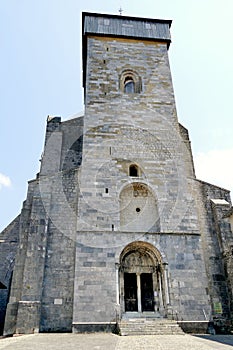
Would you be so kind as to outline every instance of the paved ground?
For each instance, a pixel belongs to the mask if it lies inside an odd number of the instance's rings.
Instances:
[[[111,334],[102,334],[43,334],[27,335],[0,339],[0,349],[13,350],[145,350],[211,350],[215,349],[220,350],[233,350],[233,335],[198,336],[186,335],[137,336],[119,336]]]

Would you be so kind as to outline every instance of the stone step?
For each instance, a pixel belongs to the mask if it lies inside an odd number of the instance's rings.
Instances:
[[[138,318],[143,319],[147,318],[146,319],[150,318],[155,319],[163,319],[163,318],[159,312],[147,312],[143,311],[145,312],[127,312],[121,317],[124,319],[131,319]]]
[[[180,334],[184,334],[184,333],[176,321],[164,319],[148,319],[136,318],[134,319],[122,319],[119,325],[121,335],[161,335]]]

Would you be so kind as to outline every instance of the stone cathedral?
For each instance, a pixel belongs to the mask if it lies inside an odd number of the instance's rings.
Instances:
[[[127,334],[130,322],[153,325],[155,329],[158,322],[179,327],[185,331],[206,331],[211,323],[216,330],[218,324],[231,325],[233,313],[232,297],[233,287],[233,213],[229,190],[196,179],[188,130],[178,122],[168,55],[168,50],[171,42],[170,31],[171,21],[84,12],[82,16],[83,77],[85,111],[83,116],[64,121],[59,117],[48,116],[43,154],[39,173],[28,184],[27,197],[18,216],[0,235],[0,324],[3,334],[46,332],[59,332],[110,331],[119,326],[122,334]]]

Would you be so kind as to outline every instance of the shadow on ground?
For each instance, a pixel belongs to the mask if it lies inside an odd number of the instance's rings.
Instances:
[[[233,335],[231,334],[229,335],[195,335],[195,337],[205,339],[216,342],[223,344],[229,345],[233,346]]]

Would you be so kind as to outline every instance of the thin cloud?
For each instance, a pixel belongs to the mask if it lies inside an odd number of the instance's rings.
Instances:
[[[3,187],[10,187],[11,185],[11,181],[9,177],[1,173],[0,174],[0,189]]]
[[[200,152],[194,155],[194,161],[196,173],[197,178],[199,179],[230,190],[233,195],[233,149],[224,149],[222,150],[211,150],[207,152]]]

